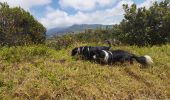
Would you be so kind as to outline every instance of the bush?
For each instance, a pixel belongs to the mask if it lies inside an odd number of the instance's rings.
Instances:
[[[123,5],[123,6],[125,13],[124,17],[125,17],[117,28],[119,28],[115,31],[120,34],[118,35],[119,39],[124,41],[126,43],[133,45],[137,45],[141,46],[148,45],[165,44],[165,43],[170,42],[170,27],[169,29],[170,21],[170,9],[169,4],[170,4],[169,0],[166,0],[159,3],[155,2],[154,5],[147,9],[145,7],[139,8],[137,9],[136,5],[134,4],[130,7],[127,5]]]
[[[4,3],[0,3],[0,44],[3,45],[21,45],[26,44],[39,43],[43,43],[45,40],[45,34],[46,30],[43,25],[42,25],[36,20],[34,18],[29,12],[27,12],[21,8],[20,7],[10,8],[8,4]]]

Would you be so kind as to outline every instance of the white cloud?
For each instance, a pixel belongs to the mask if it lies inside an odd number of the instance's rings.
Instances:
[[[41,18],[39,21],[45,26],[49,29],[50,28],[58,27],[69,26],[73,24],[114,24],[118,23],[122,20],[124,11],[123,12],[122,5],[123,4],[127,4],[131,5],[133,2],[130,0],[121,0],[117,5],[112,8],[109,9],[99,10],[92,12],[87,12],[79,11],[75,14],[74,15],[70,15],[66,12],[65,11],[52,9],[51,7],[47,7],[47,11],[45,17]]]
[[[152,6],[154,2],[158,1],[159,2],[163,0],[146,0],[142,3],[137,5],[138,8],[142,7],[146,7],[147,9]]]
[[[102,6],[106,6],[114,3],[119,0],[96,0],[96,3]]]
[[[102,7],[107,6],[116,2],[117,1],[119,0],[83,0],[85,1],[79,0],[59,0],[59,3],[61,7],[67,7],[65,8],[69,7],[73,8],[77,10],[87,11],[88,10],[92,10],[96,8],[97,6],[101,6]]]
[[[0,0],[0,2],[6,2],[11,6],[9,7],[14,7],[19,6],[25,9],[26,10],[30,10],[31,7],[40,5],[44,5],[48,4],[52,2],[51,0]]]
[[[60,0],[59,3],[62,7],[71,7],[78,10],[89,10],[95,8],[95,1],[93,0],[87,0],[82,2],[82,0]]]

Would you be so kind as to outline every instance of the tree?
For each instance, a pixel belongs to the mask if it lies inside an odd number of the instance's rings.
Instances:
[[[125,11],[124,18],[118,27],[118,29],[116,30],[119,34],[118,37],[125,42],[129,44],[134,44],[142,46],[144,45],[148,45],[163,44],[169,42],[170,42],[170,27],[169,29],[170,21],[170,6],[169,8],[170,1],[168,0],[166,0],[159,3],[155,2],[154,5],[147,9],[145,7],[137,8],[135,4],[131,5],[131,7],[130,7],[127,5],[123,5],[124,11]]]
[[[29,12],[27,12],[21,8],[20,7],[10,8],[8,4],[6,3],[0,3],[0,44],[3,45],[21,45],[26,44],[39,43],[43,43],[45,40],[45,34],[46,30],[45,27],[36,20],[34,18]]]

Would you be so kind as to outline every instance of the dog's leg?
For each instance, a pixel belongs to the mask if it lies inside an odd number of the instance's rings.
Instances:
[[[111,66],[113,64],[110,62],[108,62],[108,65]]]
[[[130,64],[133,64],[133,59],[131,57],[130,62]]]
[[[123,64],[125,61],[125,59],[123,58],[120,59],[121,64]]]

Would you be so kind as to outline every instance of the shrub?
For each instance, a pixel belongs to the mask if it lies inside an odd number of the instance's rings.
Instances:
[[[170,27],[169,29],[170,21],[170,16],[169,18],[170,13],[170,9],[169,4],[170,4],[169,0],[166,0],[159,3],[155,2],[154,5],[147,9],[145,7],[139,8],[137,10],[136,4],[131,5],[131,7],[130,7],[127,5],[123,5],[124,10],[125,12],[124,17],[125,17],[117,28],[119,28],[115,31],[120,34],[117,36],[126,43],[133,45],[138,45],[140,46],[149,45],[164,44],[170,41]]]
[[[10,8],[8,4],[6,3],[0,3],[0,44],[3,45],[21,45],[26,44],[39,43],[43,43],[45,40],[45,34],[46,30],[43,25],[42,25],[36,20],[34,18],[29,12],[27,12],[21,8],[20,7]]]

